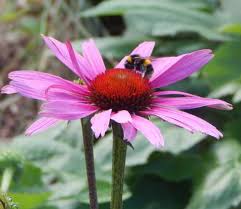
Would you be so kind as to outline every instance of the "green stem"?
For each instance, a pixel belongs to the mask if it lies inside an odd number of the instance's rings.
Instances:
[[[122,199],[123,191],[124,177],[125,165],[126,155],[127,145],[124,143],[122,130],[121,126],[116,123],[112,123],[113,133],[113,146],[112,167],[112,187],[111,200],[111,204],[110,208],[113,209],[122,209],[122,204],[123,206]]]
[[[1,184],[1,191],[5,193],[7,192],[11,183],[14,173],[14,169],[13,167],[9,167],[7,168],[6,168],[3,172]]]
[[[91,129],[91,126],[90,119],[88,118],[81,120],[83,137],[84,148],[86,165],[87,178],[88,180],[89,193],[90,209],[97,209],[99,208],[98,203],[97,193],[96,184],[95,172],[94,163],[93,143],[94,138],[93,133]]]

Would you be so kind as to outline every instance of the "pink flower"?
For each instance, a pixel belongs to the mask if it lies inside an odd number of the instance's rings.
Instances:
[[[64,44],[50,37],[43,36],[44,41],[57,58],[78,76],[85,83],[81,85],[50,74],[34,71],[14,71],[9,74],[10,83],[2,88],[2,92],[7,94],[18,93],[24,96],[44,101],[40,113],[40,118],[36,121],[26,130],[26,134],[29,135],[42,131],[52,126],[61,121],[68,120],[76,120],[94,114],[91,120],[92,125],[92,129],[96,137],[104,136],[112,120],[122,125],[124,138],[129,141],[133,140],[139,130],[154,146],[164,146],[164,140],[160,130],[152,122],[147,119],[150,116],[155,116],[163,120],[193,132],[201,132],[212,136],[218,138],[222,137],[222,133],[217,130],[214,126],[203,120],[191,114],[185,112],[182,110],[197,108],[205,106],[212,108],[229,110],[233,108],[229,103],[216,99],[204,98],[187,93],[176,91],[165,91],[159,89],[184,79],[200,69],[212,59],[213,55],[210,49],[205,49],[175,57],[166,57],[154,59],[152,63],[154,71],[150,79],[144,78],[139,74],[132,70],[124,69],[125,57],[112,69],[106,70],[102,57],[93,40],[86,41],[82,45],[82,55],[78,54],[72,47],[69,41]],[[136,47],[131,53],[140,55],[142,57],[149,57],[154,47],[154,42],[143,42]]]

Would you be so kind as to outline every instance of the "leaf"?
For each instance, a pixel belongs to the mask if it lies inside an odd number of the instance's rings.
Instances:
[[[193,32],[198,33],[208,39],[213,40],[228,40],[229,37],[219,33],[218,29],[223,22],[221,16],[210,15],[206,13],[195,10],[192,8],[199,8],[195,3],[187,1],[183,2],[175,1],[167,1],[163,0],[155,1],[138,1],[134,0],[130,1],[125,0],[123,1],[105,1],[101,3],[95,7],[85,11],[82,15],[85,17],[97,16],[118,15],[124,15],[127,25],[127,31],[130,31],[134,34],[139,33],[147,35],[159,36],[174,35],[180,32]]]
[[[215,58],[204,68],[203,73],[206,79],[213,90],[210,94],[210,96],[217,97],[221,97],[230,95],[234,94],[233,99],[232,98],[233,103],[237,103],[241,101],[241,73],[240,69],[241,61],[239,55],[241,52],[241,42],[233,42],[227,43],[222,45],[215,53]]]
[[[241,76],[240,70],[241,62],[240,56],[241,52],[241,42],[229,42],[231,43],[226,43],[222,45],[221,46],[215,53],[215,58],[204,68],[202,72],[205,77],[209,82],[210,85],[214,90],[218,88],[231,82],[237,82],[240,80]]]
[[[14,141],[13,146],[14,148],[22,151],[26,157],[28,159],[40,165],[46,173],[45,177],[51,181],[51,179],[56,179],[58,181],[54,184],[49,186],[54,195],[50,198],[54,200],[79,200],[80,196],[83,203],[88,203],[85,165],[83,152],[81,152],[81,146],[78,142],[82,143],[79,122],[75,124],[70,124],[70,126],[57,127],[43,134],[40,134],[34,138],[19,137]],[[112,142],[112,135],[110,134],[98,141],[94,149],[95,157],[95,164],[97,176],[97,182],[99,185],[99,203],[109,201],[111,184]],[[162,123],[156,121],[157,125],[161,128],[165,135],[167,144],[165,150],[167,152],[177,154],[193,146],[204,138],[202,135],[194,135],[190,139],[191,134],[181,129]],[[134,149],[133,151],[129,146],[128,149],[126,164],[129,167],[139,165],[146,163],[150,155],[157,150],[141,135],[139,133],[136,139],[133,143]],[[31,184],[34,191],[37,188],[32,183],[27,181],[29,177],[26,175],[23,185],[19,185],[20,191],[29,191]],[[125,187],[125,198],[130,197],[130,192],[126,184]],[[35,179],[40,179],[40,176],[36,176]],[[187,175],[183,174],[183,178],[185,179]],[[40,182],[36,180],[36,185]],[[39,187],[44,189],[41,185]]]
[[[134,148],[134,150],[130,147],[128,147],[127,151],[126,166],[140,165],[146,162],[149,156],[155,149],[149,142],[139,135],[137,137],[132,144]],[[106,137],[102,139],[101,140],[95,147],[95,160],[96,164],[101,166],[101,169],[106,171],[111,170],[112,164],[112,134],[111,134]]]
[[[238,0],[225,0],[221,1],[221,6],[222,10],[220,11],[221,15],[226,16],[227,16],[227,20],[230,22],[239,23],[241,23],[241,16],[240,12],[241,2]]]
[[[103,181],[97,181],[98,195],[98,201],[101,203],[109,202],[111,197],[111,182]],[[89,203],[89,199],[88,188],[86,184],[86,187],[82,190],[80,198],[80,201],[83,203]],[[123,197],[123,201],[124,200],[130,197],[131,195],[129,191],[129,190],[125,184],[124,186],[122,199]]]
[[[89,195],[88,190],[87,179],[86,178],[82,179],[77,178],[79,179],[71,180],[67,181],[69,182],[64,183],[60,183],[55,185],[51,188],[51,191],[53,191],[53,195],[50,199],[54,201],[59,200],[76,200],[81,202],[82,203],[89,203]],[[98,199],[99,203],[109,202],[110,201],[111,191],[111,173],[108,173],[109,177],[109,180],[104,180],[98,177],[99,173],[98,172],[97,179],[97,185],[98,191],[97,189],[98,195]],[[129,190],[125,184],[124,186],[123,199],[126,199],[130,197],[130,193]],[[70,179],[71,176],[69,176],[69,180]]]
[[[19,19],[26,14],[27,10],[25,9],[21,9],[18,11],[11,11],[5,12],[5,13],[0,15],[0,21],[5,23],[17,21],[15,20]]]
[[[158,150],[152,145],[149,142],[144,136],[139,133],[135,139],[132,143],[134,150],[130,147],[128,147],[127,152],[126,166],[133,166],[140,165],[146,163],[151,153],[155,151],[168,152],[174,154],[178,154],[190,148],[205,138],[205,135],[199,134],[192,134],[185,130],[171,125],[165,122],[160,122],[162,121],[156,119],[152,121],[159,127],[164,136],[165,142],[165,147],[160,150]],[[101,165],[102,170],[111,170],[112,156],[111,158],[112,152],[112,136],[111,134],[106,137],[100,140],[95,147],[95,161],[97,165]]]
[[[220,29],[220,31],[225,32],[223,33],[228,33],[236,35],[241,35],[241,24],[236,24],[232,23],[232,24],[223,25]]]
[[[241,86],[240,84],[239,88],[235,93],[233,99],[232,99],[234,103],[237,103],[241,101]]]
[[[25,163],[25,164],[22,170],[23,170],[22,173],[17,181],[12,186],[14,192],[30,192],[28,193],[37,192],[41,192],[46,191],[46,189],[43,183],[42,178],[42,173],[41,169],[35,166],[30,163]]]
[[[148,1],[140,0],[132,0],[131,2],[127,0],[118,0],[114,1],[105,1],[101,3],[94,7],[84,11],[82,14],[85,17],[101,16],[112,15],[121,15],[129,11],[134,11],[142,9],[146,9],[149,11],[152,9],[158,9],[171,8],[176,7],[185,6],[189,8],[198,8],[205,7],[205,3],[204,5],[201,1],[195,3],[192,1],[184,1],[180,2],[176,0],[151,0],[147,2]]]
[[[117,58],[119,59],[130,53],[132,49],[136,47],[139,43],[140,42],[151,39],[149,37],[142,35],[135,34],[135,35],[132,34],[128,35],[129,34],[122,36],[111,37],[95,38],[95,41],[102,54],[107,58],[112,59]],[[75,48],[80,52],[81,52],[80,46],[82,41],[76,41],[73,43]]]
[[[168,122],[162,122],[158,119],[153,119],[153,124],[157,125],[164,137],[165,142],[165,146],[159,150],[158,151],[165,152],[168,152],[174,154],[178,154],[192,147],[196,144],[203,140],[206,136],[202,134],[197,133],[193,134],[184,129],[177,127],[167,123]],[[148,156],[154,151],[158,150],[154,148],[144,136],[139,133],[134,141],[133,146],[137,146],[138,148],[139,149],[133,151],[133,159],[129,159],[132,161],[137,161],[141,162],[139,164],[145,163],[148,158]],[[133,163],[129,165],[138,165]],[[129,152],[131,153],[132,151],[130,148]],[[127,160],[128,162],[128,157]]]
[[[233,206],[237,206],[241,201],[241,161],[240,163],[241,155],[241,145],[236,141],[227,138],[224,142],[215,145],[213,149],[213,153],[216,158],[217,162],[216,167],[212,167],[204,176],[198,183],[195,188],[194,193],[186,209],[227,209]]]
[[[225,124],[225,128],[224,131],[227,137],[238,139],[239,139],[240,142],[241,140],[241,136],[240,127],[241,121],[240,117],[234,118],[232,118],[234,119],[229,121]]]
[[[153,9],[151,14],[149,10],[140,10],[128,12],[125,13],[126,20],[127,24],[132,31],[136,31],[141,32],[146,35],[161,36],[174,36],[181,32],[192,33],[197,33],[206,38],[210,40],[228,40],[228,37],[219,33],[218,30],[222,22],[220,18],[201,12],[192,10],[182,7],[177,7],[169,8],[170,7],[163,9]],[[135,24],[136,21],[140,24]]]
[[[34,193],[36,194],[30,193],[11,193],[10,195],[17,204],[19,208],[24,209],[34,209],[39,206],[46,202],[50,194],[48,193]]]
[[[169,152],[173,154],[178,154],[189,149],[204,139],[206,136],[202,134],[198,133],[193,134],[184,129],[168,124],[168,123],[155,120],[155,124],[159,127],[164,136],[165,141],[165,145],[163,149],[163,151]]]
[[[152,159],[147,163],[145,165],[134,167],[133,171],[136,175],[140,174],[144,175],[145,174],[155,175],[169,181],[176,181],[174,182],[190,179],[203,169],[203,166],[201,158],[197,155],[191,154],[185,154],[173,155],[169,153],[156,153],[154,159]]]
[[[138,182],[133,190],[133,196],[125,202],[123,208],[128,209],[132,209],[136,208],[141,209],[179,209],[184,208],[188,199],[188,186],[185,184],[174,184],[166,182],[160,181],[161,180],[152,176],[143,176]]]
[[[11,149],[16,150],[23,155],[25,159],[33,161],[38,163],[43,161],[44,163],[54,157],[61,157],[65,153],[70,151],[71,147],[66,143],[74,143],[73,147],[76,146],[76,142],[73,142],[74,140],[80,142],[81,135],[81,131],[79,131],[80,126],[79,122],[77,123],[72,123],[68,126],[64,123],[61,124],[44,132],[43,133],[31,136],[20,136],[16,137],[11,145]],[[57,143],[57,139],[61,141]]]
[[[216,89],[209,94],[209,97],[219,98],[234,94],[239,88],[240,86],[241,85],[237,82],[231,82],[226,84],[225,84]]]

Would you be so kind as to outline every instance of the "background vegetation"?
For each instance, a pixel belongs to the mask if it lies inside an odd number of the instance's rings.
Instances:
[[[218,141],[200,134],[191,134],[186,131],[159,121],[155,121],[162,131],[166,140],[166,147],[162,150],[155,150],[140,134],[133,144],[136,150],[128,149],[124,209],[241,209],[241,133],[240,129],[241,103],[241,0],[116,0],[108,1],[86,0],[0,0],[0,86],[8,82],[7,75],[10,71],[18,69],[31,69],[48,72],[68,78],[74,79],[73,75],[51,55],[42,42],[40,34],[47,34],[63,41],[67,39],[73,40],[76,48],[80,50],[80,42],[90,37],[94,37],[109,66],[115,63],[141,41],[148,40],[156,40],[155,56],[175,55],[203,48],[212,48],[215,52],[215,58],[200,72],[170,88],[185,91],[203,96],[221,98],[234,104],[234,111],[226,112],[207,109],[198,109],[191,112],[211,122],[224,132],[224,138]],[[10,187],[9,196],[23,209],[88,209],[88,196],[82,148],[80,125],[79,121],[65,124],[33,137],[26,137],[21,134],[36,116],[39,104],[34,101],[17,96],[0,96],[0,135],[1,139],[0,160],[0,173],[10,167],[15,168],[15,175]],[[111,170],[111,133],[97,141],[95,147],[96,166],[99,198],[101,203],[101,209],[107,209],[110,196]]]

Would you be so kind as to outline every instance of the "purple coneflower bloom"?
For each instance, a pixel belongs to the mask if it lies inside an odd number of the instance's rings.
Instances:
[[[78,76],[85,84],[78,84],[50,74],[34,71],[14,71],[9,74],[10,83],[2,88],[2,92],[7,94],[18,93],[24,96],[43,101],[40,113],[40,118],[36,121],[26,130],[26,134],[29,135],[39,132],[64,120],[74,120],[93,115],[91,119],[92,129],[96,137],[104,136],[109,126],[111,120],[121,124],[123,131],[124,139],[131,142],[139,130],[154,146],[164,146],[164,140],[160,130],[152,122],[147,119],[150,116],[155,116],[163,120],[193,132],[201,132],[212,136],[219,139],[223,134],[212,125],[202,119],[183,111],[184,110],[207,106],[211,108],[230,110],[232,107],[229,103],[216,99],[204,98],[187,93],[176,91],[165,91],[160,89],[183,79],[197,71],[211,60],[213,56],[212,51],[208,49],[200,50],[174,57],[166,57],[154,59],[152,62],[154,72],[150,78],[146,78],[132,70],[125,69],[124,64],[127,57],[125,57],[112,69],[106,70],[102,57],[93,40],[86,41],[82,45],[82,55],[78,54],[72,47],[70,42],[62,43],[51,37],[43,36],[44,41],[57,58]],[[154,46],[155,42],[142,42],[130,54],[137,54],[142,57],[150,57]]]

